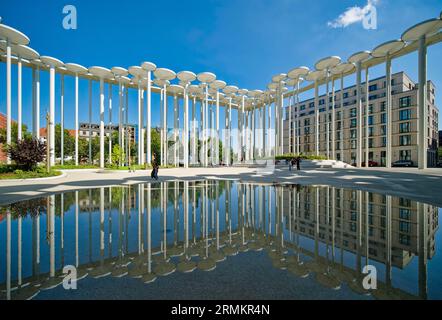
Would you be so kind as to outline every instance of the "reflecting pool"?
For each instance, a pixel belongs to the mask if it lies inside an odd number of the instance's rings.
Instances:
[[[127,186],[116,186],[70,192],[25,201],[0,208],[0,299],[270,299],[442,299],[441,250],[442,241],[439,229],[439,208],[404,198],[327,186],[304,186],[284,184],[253,184],[236,181],[209,180],[205,181],[177,181]],[[367,276],[376,277],[376,289],[366,288]],[[72,289],[72,282],[66,279],[76,273],[77,289]]]

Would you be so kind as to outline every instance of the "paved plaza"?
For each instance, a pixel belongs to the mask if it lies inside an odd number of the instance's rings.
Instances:
[[[181,168],[165,169],[160,170],[160,181],[211,179],[228,179],[259,183],[283,183],[307,185],[330,185],[338,187],[368,191],[404,197],[442,207],[442,196],[440,192],[440,186],[442,182],[442,169],[438,168],[422,170],[411,168],[395,168],[391,169],[379,168],[360,169],[354,168],[349,169],[329,168],[313,168],[299,171],[289,171],[287,166],[278,166],[273,170],[267,171],[261,168],[249,167],[191,168],[185,169]],[[65,175],[60,178],[23,181],[0,181],[0,204],[7,204],[30,198],[49,195],[53,193],[113,185],[126,185],[151,182],[150,171],[137,171],[133,173],[122,171],[81,170],[83,171],[65,171]]]

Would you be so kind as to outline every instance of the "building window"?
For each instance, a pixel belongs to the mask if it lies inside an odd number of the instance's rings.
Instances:
[[[350,117],[356,117],[357,112],[356,108],[352,108],[350,111]]]
[[[370,137],[374,135],[374,127],[369,127],[368,130],[368,134]]]
[[[356,145],[357,141],[355,140],[351,140],[351,149],[356,149]]]
[[[399,117],[399,118],[401,121],[404,120],[410,120],[411,118],[411,109],[406,109],[408,110],[400,110]]]
[[[411,145],[411,135],[403,135],[399,137],[400,146],[406,146]]]
[[[370,93],[372,91],[376,91],[377,89],[377,84],[373,84],[375,85],[370,85],[369,88]]]
[[[386,137],[382,137],[381,140],[381,147],[386,147],[386,143],[387,141]]]
[[[369,125],[373,125],[374,121],[374,117],[373,116],[369,116],[368,119],[368,123]]]
[[[400,123],[399,125],[400,133],[409,133],[410,131],[410,122],[403,122],[405,123]]]
[[[386,113],[382,113],[381,116],[381,122],[382,124],[386,123],[386,117],[387,119]]]
[[[406,220],[410,220],[411,216],[411,211],[408,209],[400,208],[399,211],[399,215],[400,219]]]
[[[386,126],[384,125],[383,124],[380,128],[381,135],[386,135]]]
[[[409,246],[411,242],[411,237],[409,235],[399,234],[399,240],[400,244]]]
[[[325,101],[326,100],[323,99],[319,100],[319,105],[324,105]]]
[[[369,141],[369,148],[373,148],[374,146],[374,139],[373,138],[369,138],[368,143]]]
[[[357,125],[357,120],[358,119],[354,118],[352,119],[351,119],[350,123],[350,127],[353,128],[355,128]]]
[[[411,159],[411,150],[400,150],[400,160],[405,160],[410,161]]]
[[[344,100],[345,99],[348,98],[349,95],[348,92],[344,92],[343,95]]]
[[[400,108],[409,107],[411,106],[411,97],[409,96],[405,97],[403,97],[399,99],[399,106]]]
[[[357,131],[355,129],[351,129],[353,130],[350,130],[350,138],[352,139],[356,139],[357,135]]]
[[[386,110],[386,101],[382,101],[380,105],[380,110],[381,112],[385,112]]]

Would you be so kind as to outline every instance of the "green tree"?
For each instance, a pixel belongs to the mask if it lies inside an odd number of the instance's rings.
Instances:
[[[18,125],[16,122],[12,122],[11,129],[11,142],[12,144],[17,143],[18,131]],[[24,139],[33,137],[32,136],[32,134],[27,131],[27,127],[24,123],[22,126],[22,138]],[[6,138],[6,128],[1,128],[0,131],[0,143],[5,144],[7,139]]]
[[[65,157],[70,156],[74,157],[75,147],[75,138],[70,135],[68,130],[64,128],[64,155]],[[61,157],[61,126],[60,124],[56,124],[55,129],[55,151],[56,157]]]

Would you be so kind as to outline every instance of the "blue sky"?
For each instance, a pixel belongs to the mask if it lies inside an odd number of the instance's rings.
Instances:
[[[248,89],[263,89],[270,81],[272,76],[302,65],[312,68],[317,60],[330,55],[339,55],[345,60],[355,51],[370,50],[382,42],[398,38],[406,28],[420,21],[438,16],[442,8],[439,0],[374,0],[378,14],[378,25],[376,30],[365,30],[360,22],[343,27],[333,28],[327,25],[352,6],[365,7],[368,0],[311,1],[291,0],[260,0],[140,1],[40,1],[37,6],[33,0],[5,1],[0,11],[4,23],[20,30],[31,38],[30,45],[42,55],[54,56],[65,62],[75,62],[87,67],[97,65],[106,67],[139,65],[142,61],[152,61],[159,67],[166,67],[175,71],[190,70],[196,72],[211,71],[227,83]],[[442,89],[442,66],[438,61],[442,56],[442,44],[429,48],[428,62],[429,66],[428,75],[438,90]],[[404,70],[417,80],[417,53],[393,61],[393,71]],[[65,30],[62,26],[63,15],[62,9],[67,4],[75,5],[78,12],[78,30]],[[30,126],[31,114],[31,94],[30,71],[26,70],[24,74],[24,122]],[[66,79],[66,126],[73,128],[73,79]],[[87,82],[81,81],[81,104],[80,121],[87,121]],[[0,112],[5,112],[5,66],[0,64]],[[48,105],[48,75],[42,73],[42,114]],[[94,84],[94,121],[98,121],[98,85]],[[13,67],[13,118],[16,119],[16,73]],[[372,69],[371,78],[384,75],[384,65]],[[136,107],[136,92],[132,92],[130,98],[132,110]],[[159,112],[153,111],[153,125],[158,124]],[[437,105],[442,106],[442,93],[437,92]],[[159,96],[153,98],[154,110],[158,108]],[[130,113],[131,122],[136,123],[135,113]],[[347,84],[354,83],[354,77],[348,77]],[[57,98],[57,113],[60,104]]]

